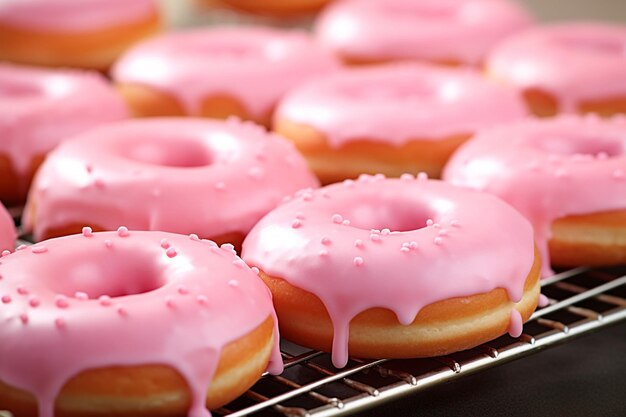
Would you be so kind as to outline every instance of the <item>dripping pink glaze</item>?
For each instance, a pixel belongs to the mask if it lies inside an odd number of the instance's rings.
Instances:
[[[548,306],[550,303],[548,297],[543,294],[540,294],[538,303],[538,307],[542,307],[541,308]]]
[[[271,212],[258,223],[249,234],[243,244],[243,259],[271,276],[283,278],[292,285],[315,294],[326,306],[334,326],[333,363],[339,367],[345,366],[348,356],[348,329],[350,320],[361,312],[374,307],[388,308],[396,314],[401,323],[410,324],[422,307],[446,299],[488,292],[497,288],[504,288],[513,302],[521,301],[525,282],[534,260],[533,232],[529,223],[507,204],[489,195],[451,186],[441,181],[420,180],[405,174],[401,179],[385,179],[381,176],[362,176],[358,180],[300,192],[290,201]],[[301,227],[294,228],[291,224],[298,215],[301,219]],[[507,233],[497,232],[506,229]]]
[[[6,154],[11,161],[14,169],[19,174],[24,175],[28,170],[34,157],[45,154],[66,138],[101,124],[126,118],[127,110],[122,100],[100,74],[83,71],[43,69],[0,63],[0,150],[0,154]]]
[[[548,120],[529,120],[483,132],[462,146],[453,156],[444,170],[443,178],[454,185],[465,186],[494,194],[509,203],[530,220],[534,227],[538,246],[542,256],[543,276],[551,275],[548,242],[551,236],[551,226],[554,221],[565,216],[626,209],[626,120],[618,119],[605,121],[593,116],[580,117],[571,115]]]
[[[14,222],[12,218],[4,206],[0,202],[0,252],[6,250],[13,250],[15,247],[15,241],[17,238],[17,234]]]
[[[0,26],[6,26],[39,31],[52,31],[60,33],[69,33],[95,31],[137,22],[148,18],[157,12],[156,0],[16,0],[1,0],[0,5]]]
[[[420,64],[395,64],[380,67],[347,70],[343,72],[314,80],[292,90],[280,104],[275,114],[275,120],[285,120],[310,126],[324,133],[331,146],[338,147],[349,141],[367,138],[396,145],[401,145],[413,139],[439,140],[455,135],[470,134],[481,128],[520,119],[527,115],[527,109],[518,93],[483,79],[478,72],[470,69],[452,69]]]
[[[33,393],[39,401],[41,417],[53,417],[55,398],[65,383],[82,371],[104,367],[164,364],[176,370],[187,380],[192,396],[192,405],[188,415],[193,417],[206,416],[205,398],[222,349],[229,343],[242,337],[260,325],[270,315],[274,317],[271,295],[259,278],[235,254],[229,245],[219,247],[211,241],[202,241],[185,236],[159,232],[131,232],[126,235],[110,232],[76,235],[47,241],[36,245],[47,248],[45,252],[35,253],[33,246],[4,257],[0,266],[0,295],[12,297],[10,302],[0,306],[0,380]],[[278,346],[278,332],[276,328],[270,372],[277,373],[283,369]],[[160,244],[165,238],[179,255],[169,258]],[[235,279],[237,286],[228,284]]]
[[[508,332],[510,336],[516,338],[521,336],[523,328],[523,319],[519,311],[514,308],[511,311],[510,322]]]
[[[608,99],[626,96],[626,25],[584,22],[556,24],[531,29],[514,36],[500,44],[491,54],[487,62],[487,71],[492,78],[515,86],[521,89],[540,89],[553,95],[558,101],[561,112],[577,112],[581,101],[589,100]]]
[[[260,218],[280,203],[283,197],[305,187],[317,187],[319,183],[291,143],[249,122],[180,118],[156,119],[126,121],[93,130],[64,143],[48,156],[33,183],[23,218],[25,230],[32,230],[37,241],[49,230],[84,220],[109,230],[115,230],[121,223],[138,230],[162,230],[179,233],[197,233],[203,237],[214,237],[233,232],[246,234]]]
[[[266,116],[285,92],[307,79],[337,70],[340,64],[331,54],[319,48],[305,31],[291,31],[259,27],[237,28],[222,27],[173,32],[145,41],[127,52],[115,65],[112,72],[114,80],[118,83],[133,83],[148,86],[170,94],[179,99],[190,114],[198,114],[203,100],[211,95],[230,95],[242,102],[250,114],[257,117]]]
[[[528,13],[514,2],[506,0],[345,0],[335,2],[322,13],[316,23],[315,33],[322,44],[342,56],[372,60],[403,60],[412,59],[434,61],[456,60],[466,64],[479,65],[493,46],[506,37],[531,25],[532,19]]]

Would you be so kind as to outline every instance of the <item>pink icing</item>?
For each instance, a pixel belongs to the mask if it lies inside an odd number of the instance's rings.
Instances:
[[[604,121],[594,117],[563,116],[558,118],[544,121],[529,120],[483,132],[461,147],[450,160],[444,171],[444,179],[456,185],[469,187],[494,194],[511,204],[533,224],[539,249],[542,256],[543,276],[551,275],[548,242],[551,236],[551,226],[554,221],[565,216],[626,209],[626,121],[619,119]]]
[[[17,234],[14,222],[12,218],[4,206],[0,202],[0,252],[6,250],[11,250],[15,248],[15,241],[17,238]],[[0,280],[2,279],[0,276]]]
[[[510,336],[516,338],[521,336],[523,329],[523,319],[519,311],[514,308],[511,311],[510,322],[508,332]]]
[[[349,141],[366,138],[401,145],[413,139],[437,140],[460,134],[470,134],[480,128],[521,119],[527,114],[526,106],[518,93],[486,80],[476,71],[469,69],[452,69],[420,64],[396,64],[370,68],[348,70],[311,81],[291,91],[280,104],[275,114],[275,120],[286,120],[311,126],[324,133],[331,146],[338,147]]]
[[[102,76],[96,73],[81,71],[44,69],[0,63],[0,149],[0,153],[9,156],[15,171],[23,176],[28,170],[34,157],[45,154],[57,145],[61,140],[98,125],[127,117],[127,111],[123,102]],[[27,183],[21,183],[20,187],[27,188]]]
[[[230,95],[242,102],[250,114],[256,117],[263,117],[271,111],[279,99],[287,90],[309,78],[336,70],[339,64],[330,54],[320,49],[305,32],[281,30],[268,28],[224,28],[198,29],[169,33],[143,42],[125,54],[113,68],[113,77],[116,82],[146,85],[173,95],[180,100],[190,114],[198,114],[202,101],[212,95]]]
[[[540,294],[538,303],[538,307],[540,307],[542,308],[547,306],[550,305],[550,301],[547,296],[543,295],[545,294]]]
[[[513,302],[521,301],[525,281],[534,262],[533,233],[530,224],[508,205],[491,196],[451,186],[443,182],[418,179],[406,174],[400,179],[385,179],[380,174],[374,177],[363,175],[356,181],[349,180],[316,190],[306,190],[296,194],[294,199],[271,212],[258,223],[249,234],[243,244],[243,259],[272,276],[283,278],[291,284],[317,295],[327,308],[334,326],[333,362],[337,367],[345,366],[348,355],[348,332],[350,320],[361,312],[374,307],[388,308],[395,313],[402,324],[410,324],[423,306],[442,300],[488,292],[497,288],[504,288]],[[300,222],[297,228],[294,223],[297,218]]]
[[[514,2],[502,0],[344,0],[335,2],[322,13],[316,24],[317,37],[323,45],[343,56],[372,60],[394,59],[398,60],[413,59],[436,61],[454,60],[473,65],[480,64],[489,50],[503,38],[529,26],[532,20],[528,13]]]
[[[0,305],[0,377],[4,382],[33,393],[39,401],[40,417],[53,417],[54,401],[60,390],[70,378],[85,370],[105,367],[156,364],[171,366],[187,380],[193,398],[189,416],[209,416],[204,405],[206,394],[223,348],[256,328],[270,315],[275,318],[270,294],[262,282],[236,255],[230,245],[217,246],[213,242],[185,236],[158,232],[129,232],[110,232],[79,235],[50,240],[3,257],[0,267],[0,296],[7,301]],[[277,373],[283,369],[278,345],[278,331],[276,328],[270,371]],[[161,242],[166,242],[176,249],[177,256],[167,256]]]
[[[0,5],[0,25],[40,31],[52,31],[64,33],[95,31],[137,22],[154,15],[157,11],[155,0],[16,0],[1,0]]]
[[[48,229],[61,227],[84,220],[112,231],[122,224],[137,230],[161,230],[186,234],[197,233],[203,237],[213,237],[232,232],[247,233],[258,220],[277,205],[284,196],[304,187],[317,187],[318,183],[301,156],[289,142],[251,123],[243,123],[236,120],[222,121],[182,118],[129,120],[90,131],[58,147],[43,164],[32,186],[24,217],[25,230],[33,230],[36,239],[40,239]]]
[[[552,94],[558,101],[562,112],[576,112],[581,101],[622,97],[626,95],[626,25],[580,22],[573,23],[555,24],[531,29],[505,41],[492,52],[487,63],[487,71],[492,78],[514,85],[522,89],[540,89]]]

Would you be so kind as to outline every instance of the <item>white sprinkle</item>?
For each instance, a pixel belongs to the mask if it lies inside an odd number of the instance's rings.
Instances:
[[[46,246],[42,245],[36,245],[38,246],[33,246],[31,250],[32,250],[32,253],[36,254],[40,254],[44,253],[48,251],[48,249]]]
[[[364,261],[362,257],[355,257],[353,260],[353,264],[358,267],[359,266],[363,265]]]
[[[127,237],[129,236],[129,232],[128,228],[124,226],[120,226],[117,231],[118,236],[123,237]]]
[[[343,222],[343,218],[342,216],[338,214],[334,214],[331,218],[332,222],[336,224],[339,224]]]
[[[424,181],[429,179],[428,174],[424,172],[419,172],[417,176],[417,180]]]
[[[92,237],[93,235],[93,231],[91,227],[87,227],[87,226],[82,228],[82,232],[83,236],[88,237]]]

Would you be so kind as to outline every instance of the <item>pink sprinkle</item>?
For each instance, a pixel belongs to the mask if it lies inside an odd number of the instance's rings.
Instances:
[[[87,164],[86,163],[85,168],[87,172],[88,173],[92,173],[93,171],[93,166],[91,164]]]
[[[220,249],[234,253],[236,253],[235,248],[234,250],[234,245],[229,243],[225,243],[220,246]]]
[[[215,185],[215,189],[219,191],[225,190],[226,186],[227,185],[223,182],[217,182]]]
[[[625,176],[624,170],[620,169],[617,169],[613,171],[613,178],[620,180],[622,180],[626,177]]]
[[[177,290],[180,295],[188,295],[189,293],[189,291],[187,287],[183,285],[179,285],[181,286],[178,286]]]
[[[432,226],[432,227],[437,229],[441,228],[441,225],[438,223],[434,223]]]
[[[62,318],[56,318],[54,322],[56,327],[60,330],[66,328],[66,321]]]
[[[363,265],[364,261],[362,257],[355,257],[353,260],[353,264],[358,267],[359,266]]]
[[[356,241],[355,239],[354,246],[358,248],[363,248],[364,246],[364,242],[362,240],[358,239]]]
[[[433,242],[434,242],[435,245],[441,245],[443,243],[443,239],[440,237],[435,237]]]
[[[326,236],[323,236],[321,239],[322,246],[323,245],[327,246],[330,245],[332,243],[330,238]]]
[[[121,307],[117,307],[116,310],[117,314],[122,317],[127,317],[128,315],[128,314],[127,310],[120,306]]]
[[[354,184],[354,180],[350,179],[347,179],[343,181],[343,185],[346,187],[352,187]]]
[[[171,296],[167,296],[165,299],[165,303],[168,308],[175,308],[175,304],[172,297]]]
[[[426,224],[429,227],[433,226],[434,222],[432,219],[427,219]]]
[[[441,236],[446,236],[448,235],[448,231],[446,230],[439,230],[438,235]]]
[[[16,251],[20,251],[23,250],[27,248],[27,245],[22,244],[22,245],[17,246]]]
[[[239,282],[236,280],[233,279],[228,281],[228,285],[232,287],[237,287],[239,286]]]
[[[297,219],[293,221],[291,226],[295,229],[300,228],[302,225],[302,221]]]
[[[370,234],[370,240],[374,242],[380,242],[381,240],[380,236],[377,234],[374,233]]]
[[[257,275],[261,274],[260,273],[260,272],[259,268],[255,267],[251,267],[251,270]]]
[[[27,295],[29,294],[28,290],[24,287],[22,286],[18,286],[17,289],[17,293],[21,295]]]
[[[171,247],[166,250],[166,255],[170,258],[172,258],[176,256],[177,255],[177,251],[172,247]]]
[[[428,174],[424,172],[419,172],[417,176],[417,180],[424,181],[424,180],[428,180]]]
[[[342,216],[338,214],[334,214],[331,218],[332,222],[336,224],[339,224],[343,222],[343,218]]]
[[[82,232],[83,236],[88,237],[92,237],[93,235],[93,231],[91,227],[87,227],[87,226],[82,228]]]
[[[391,229],[386,228],[382,229],[381,234],[384,235],[390,235],[391,231],[389,230]]]
[[[29,320],[29,317],[25,314],[20,314],[20,316],[19,317],[23,325],[24,323],[24,325],[28,324]]]
[[[327,250],[322,250],[319,252],[319,256],[323,258],[327,257],[329,254]]]
[[[408,173],[407,173],[400,175],[400,179],[404,181],[411,181],[415,179],[416,178],[412,175]]]
[[[64,309],[69,307],[69,303],[67,299],[68,298],[63,295],[59,295],[56,297],[55,304],[58,308]]]
[[[404,253],[408,253],[410,252],[410,248],[408,247],[403,246],[400,250]]]
[[[101,306],[106,307],[110,306],[112,304],[111,297],[107,295],[103,295],[98,298],[98,299]]]
[[[40,301],[35,297],[32,297],[29,301],[29,305],[33,308],[35,308],[39,306],[40,305]]]
[[[304,220],[305,216],[304,217],[304,213],[300,212],[297,212],[295,218],[296,216],[296,219],[300,220]]]
[[[204,305],[208,304],[208,297],[204,295],[198,295],[196,298],[197,302],[202,305]]]
[[[198,241],[200,240],[198,235],[196,234],[190,234],[189,236],[190,240],[194,241]]]
[[[460,222],[457,220],[452,220],[450,223],[451,226],[454,227],[459,228],[460,226]]]
[[[342,225],[347,226],[348,226],[350,225],[350,221],[346,219],[347,220],[343,220],[342,222]]]
[[[3,295],[0,300],[3,302],[1,303],[7,304],[11,302],[12,300],[12,298],[8,295]]]
[[[232,262],[232,264],[235,266],[241,268],[245,268],[247,265],[244,261],[240,259],[237,259]]]
[[[46,246],[42,245],[32,246],[32,253],[36,254],[40,254],[44,253],[48,251],[48,249]]]
[[[2,254],[2,257],[6,256],[11,254],[11,251],[9,250],[3,250],[1,256]]]
[[[120,226],[117,231],[118,236],[122,237],[126,237],[129,236],[129,232],[127,227],[123,226]]]
[[[167,249],[171,246],[170,245],[169,241],[165,238],[164,238],[160,240],[160,245],[163,249]]]
[[[113,242],[111,240],[107,239],[104,242],[104,243],[107,248],[111,248],[113,246]]]
[[[82,301],[90,299],[87,293],[83,292],[77,292],[74,294],[74,298],[75,298]]]

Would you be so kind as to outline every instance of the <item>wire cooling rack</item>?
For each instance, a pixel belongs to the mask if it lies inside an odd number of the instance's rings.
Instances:
[[[542,293],[549,298],[549,305],[536,311],[524,328],[524,332],[518,339],[506,336],[464,352],[436,358],[409,360],[367,360],[351,359],[346,369],[336,369],[331,364],[330,355],[285,342],[281,345],[286,372],[278,376],[265,375],[260,381],[239,399],[221,409],[214,411],[214,415],[236,417],[250,415],[268,417],[323,417],[348,415],[427,388],[519,358],[601,328],[626,318],[626,268],[600,270],[582,267],[562,272],[542,282]]]

